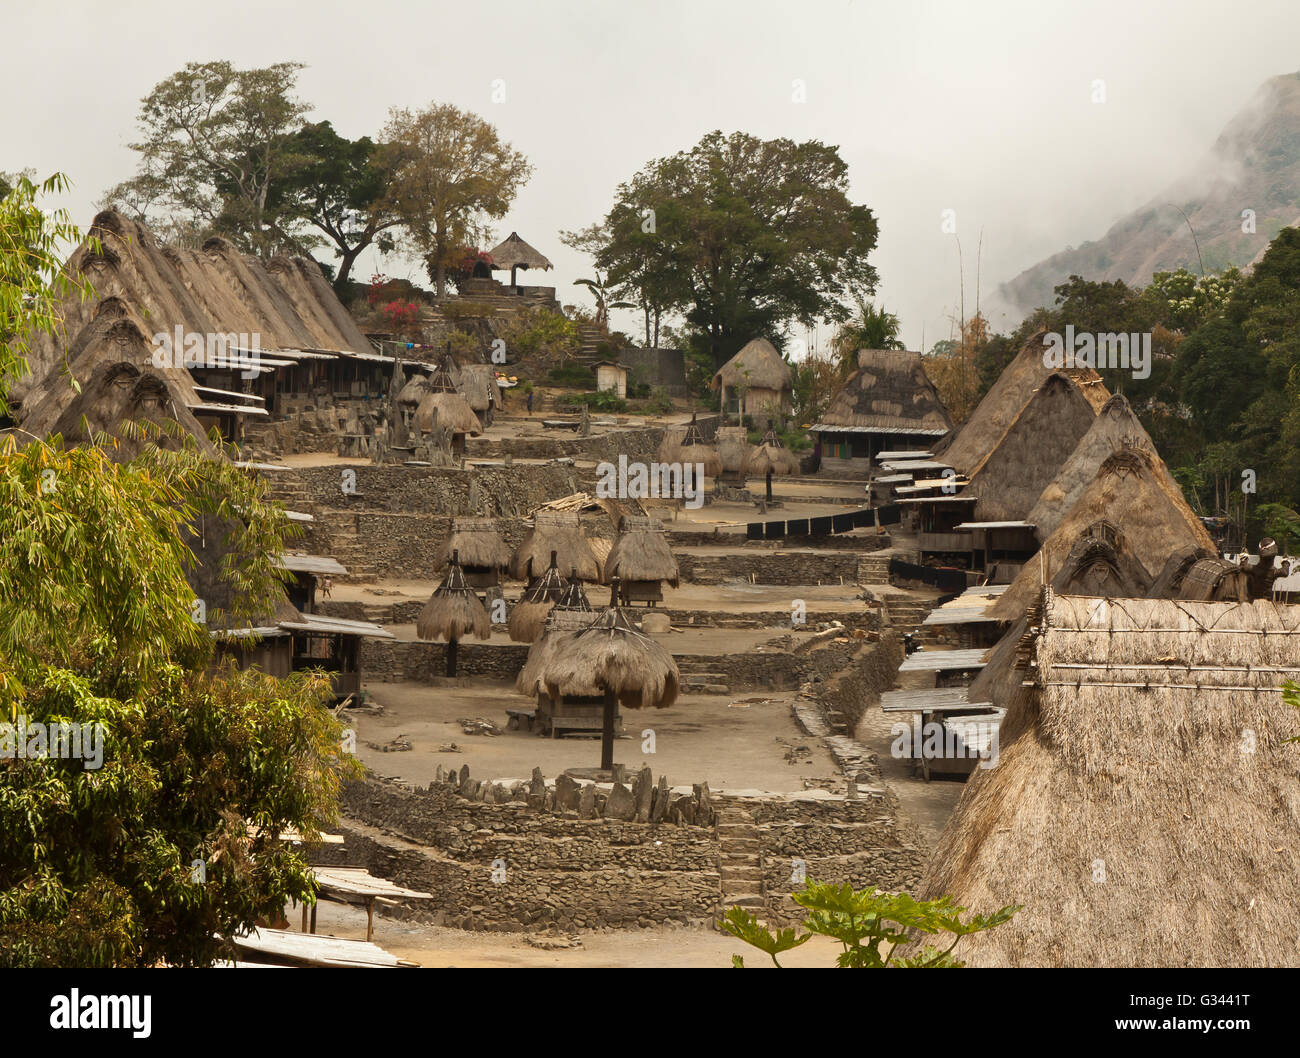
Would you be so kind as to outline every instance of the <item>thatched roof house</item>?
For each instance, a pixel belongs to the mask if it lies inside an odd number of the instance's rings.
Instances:
[[[555,553],[559,569],[575,571],[576,579],[592,582],[600,581],[600,567],[590,542],[583,531],[578,511],[537,510],[534,515],[534,524],[512,556],[510,567],[511,575],[516,579],[529,581],[538,576],[550,565],[552,552]]]
[[[1095,409],[1100,409],[1109,395],[1099,375],[1092,368],[1080,367],[1055,369],[1044,365],[1043,331],[1028,339],[1022,350],[1005,369],[961,428],[938,444],[935,452],[960,473],[969,475],[993,449],[1047,377],[1055,371],[1067,375],[1087,392],[1095,388],[1103,394],[1100,398],[1088,396]]]
[[[919,445],[931,445],[948,434],[953,425],[933,383],[928,379],[920,353],[898,350],[862,350],[857,351],[859,369],[845,382],[818,423],[811,428],[821,442],[823,468],[832,471],[865,473],[878,452],[914,448]]]
[[[451,562],[453,554],[458,554],[460,563],[465,573],[489,577],[488,583],[475,583],[475,576],[469,576],[471,587],[482,587],[497,583],[499,573],[508,569],[511,553],[493,520],[486,518],[457,517],[452,520],[448,539],[438,551],[438,566],[446,566]]]
[[[768,417],[788,411],[793,390],[791,368],[771,342],[764,338],[755,338],[744,346],[714,374],[710,385],[720,393],[722,409],[744,415]]]
[[[1186,503],[1180,490],[1172,483],[1157,456],[1141,448],[1125,448],[1109,457],[1102,465],[1095,478],[1056,529],[988,612],[990,617],[1015,622],[1037,596],[1041,583],[1048,581],[1059,571],[1079,538],[1088,534],[1089,527],[1104,521],[1120,529],[1151,583],[1163,568],[1171,555],[1190,548],[1213,548],[1207,533]]]
[[[1027,516],[1027,520],[1034,525],[1037,538],[1041,541],[1048,538],[1095,477],[1102,463],[1111,455],[1125,447],[1140,448],[1152,454],[1163,473],[1168,477],[1168,469],[1158,455],[1154,444],[1124,396],[1117,394],[1110,397],[1098,413],[1091,426],[1054,478],[1043,490]]]
[[[1053,373],[1043,381],[999,440],[974,469],[961,495],[978,497],[972,520],[976,522],[1022,521],[1094,423],[1099,406],[1093,402],[1106,396],[1101,387],[1082,388],[1064,373]]]
[[[511,286],[516,285],[516,270],[521,269],[551,270],[553,266],[547,258],[512,231],[509,237],[489,252],[493,270],[509,270],[511,274],[510,282]]]
[[[1062,597],[1048,592],[1022,648],[1018,693],[1002,723],[997,766],[975,771],[930,860],[918,897],[950,896],[959,904],[982,910],[1016,903],[1024,906],[1008,924],[963,940],[962,957],[975,966],[1300,966],[1300,926],[1293,899],[1300,882],[1300,852],[1294,840],[1300,809],[1300,748],[1284,741],[1300,732],[1296,711],[1281,702],[1280,686],[1293,672],[1300,649],[1300,609],[1262,601],[1246,604]]]

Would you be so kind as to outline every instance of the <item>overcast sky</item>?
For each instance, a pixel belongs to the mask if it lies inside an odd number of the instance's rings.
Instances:
[[[557,234],[603,217],[616,186],[652,158],[688,148],[713,128],[834,143],[849,166],[853,199],[874,209],[882,232],[873,260],[881,276],[880,301],[900,315],[909,348],[947,336],[959,303],[957,246],[940,228],[943,210],[954,209],[966,267],[966,312],[974,311],[976,249],[983,231],[981,285],[985,300],[999,283],[1054,251],[1100,236],[1113,221],[1195,167],[1223,126],[1266,78],[1300,68],[1300,6],[1292,0],[1232,4],[1217,0],[1058,2],[814,0],[494,1],[479,3],[128,0],[19,4],[5,0],[6,61],[0,69],[6,108],[0,170],[64,171],[75,184],[63,204],[86,226],[105,189],[135,172],[132,141],[140,97],[186,62],[225,59],[245,68],[301,60],[300,94],[344,136],[377,135],[390,108],[448,101],[480,113],[533,162],[536,172],[496,231],[500,238],[515,230],[553,260],[561,301],[584,301],[573,280],[589,274],[589,260],[561,246]],[[424,282],[414,266],[389,259],[383,270]],[[505,80],[506,101],[492,102],[492,81]],[[1106,102],[1092,103],[1092,84],[1104,79]],[[795,79],[806,82],[806,103],[792,101]],[[637,319],[630,313],[616,322],[636,335]],[[1018,321],[993,315],[998,330]],[[373,259],[353,274],[369,277]]]

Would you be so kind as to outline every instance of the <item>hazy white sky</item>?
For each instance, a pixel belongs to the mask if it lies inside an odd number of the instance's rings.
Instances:
[[[615,186],[652,158],[688,147],[713,128],[835,143],[850,167],[853,197],[876,211],[882,233],[874,261],[881,276],[880,300],[901,316],[909,348],[946,336],[959,302],[955,238],[941,232],[942,210],[954,209],[966,265],[966,310],[974,311],[976,247],[983,231],[982,293],[1050,253],[1101,235],[1114,220],[1196,166],[1223,126],[1266,78],[1299,68],[1300,6],[1291,0],[1228,4],[1221,0],[968,2],[845,0],[638,0],[457,3],[128,0],[21,4],[2,0],[8,51],[0,79],[7,105],[0,169],[62,170],[76,185],[64,203],[84,227],[104,190],[135,171],[131,142],[140,97],[189,60],[227,59],[246,68],[291,59],[304,62],[300,93],[345,136],[377,135],[389,107],[447,101],[479,112],[532,161],[537,171],[496,233],[518,232],[556,262],[549,276],[566,302],[585,300],[572,280],[589,274],[588,259],[561,246],[556,233],[593,222],[609,208]],[[383,270],[424,281],[417,269],[390,259]],[[807,83],[807,102],[792,102],[793,80]],[[492,81],[506,80],[506,101],[492,102]],[[1105,80],[1106,103],[1092,103],[1092,83]],[[636,335],[637,319],[629,313],[617,322]],[[356,275],[364,280],[375,264],[364,260]],[[993,315],[995,328],[1017,322]]]

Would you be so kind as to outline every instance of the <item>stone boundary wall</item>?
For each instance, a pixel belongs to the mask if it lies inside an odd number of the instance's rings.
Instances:
[[[782,549],[775,551],[722,555],[698,555],[680,551],[675,555],[682,578],[694,584],[720,584],[740,580],[769,585],[810,585],[843,583],[847,586],[856,586],[858,578],[858,554],[848,551],[836,553]]]
[[[616,462],[619,455],[625,455],[631,460],[653,460],[665,432],[664,426],[645,426],[620,429],[583,438],[569,431],[557,429],[554,436],[505,438],[471,437],[466,440],[466,459],[499,459],[508,454],[513,458],[540,459],[570,458],[584,460]]]

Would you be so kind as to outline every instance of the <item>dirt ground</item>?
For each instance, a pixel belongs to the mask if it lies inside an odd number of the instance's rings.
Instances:
[[[527,704],[507,683],[465,687],[436,687],[414,682],[370,683],[364,689],[384,710],[376,715],[360,710],[350,713],[356,728],[358,757],[376,772],[422,785],[432,782],[438,764],[448,769],[468,765],[473,776],[483,779],[527,779],[535,766],[549,779],[570,767],[597,767],[600,754],[599,737],[546,738],[523,730],[506,730],[505,706]],[[800,733],[790,713],[791,694],[746,692],[735,695],[684,695],[669,709],[647,711],[623,710],[624,736],[615,742],[615,760],[633,772],[648,764],[656,775],[666,775],[671,786],[707,781],[712,789],[744,789],[791,793],[805,789],[804,780],[833,780],[838,770],[820,742]],[[459,718],[485,717],[504,731],[500,736],[463,734]],[[410,751],[386,752],[373,747],[387,745],[399,737],[412,745]],[[654,732],[654,753],[642,752],[646,729]]]

